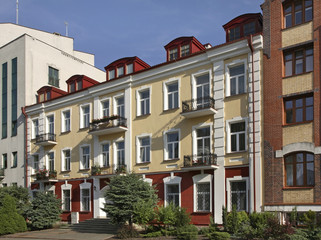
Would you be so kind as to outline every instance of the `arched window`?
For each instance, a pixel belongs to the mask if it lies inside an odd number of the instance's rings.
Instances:
[[[299,187],[314,186],[314,155],[310,153],[304,152],[298,152],[286,156],[285,159],[285,177],[286,181],[285,182],[287,187]]]

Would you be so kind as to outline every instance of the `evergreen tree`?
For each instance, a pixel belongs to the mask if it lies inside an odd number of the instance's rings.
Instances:
[[[3,205],[4,197],[7,195],[9,195],[14,198],[13,199],[14,203],[16,204],[16,208],[19,214],[23,214],[23,211],[27,204],[28,206],[29,202],[29,198],[28,189],[20,186],[11,186],[9,187],[4,187],[0,188],[0,207],[4,206]]]

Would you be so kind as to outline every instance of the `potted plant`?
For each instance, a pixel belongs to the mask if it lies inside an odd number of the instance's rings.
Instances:
[[[91,167],[91,175],[95,176],[96,175],[100,175],[101,174],[101,170],[100,166],[96,165],[95,165]]]
[[[49,171],[49,179],[56,179],[57,175],[57,171],[55,170],[51,170],[53,171]]]
[[[39,180],[43,180],[48,179],[48,169],[47,171],[44,167],[44,169],[39,169],[36,173],[36,179]]]

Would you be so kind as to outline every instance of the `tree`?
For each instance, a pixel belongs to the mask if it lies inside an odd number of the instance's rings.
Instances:
[[[60,200],[56,198],[56,196],[51,193],[42,192],[38,192],[35,197],[31,202],[30,206],[28,207],[26,211],[26,215],[29,221],[30,227],[33,229],[44,229],[52,227],[52,225],[58,221],[60,221],[60,215],[62,211],[61,208],[61,202]]]
[[[155,209],[158,200],[155,189],[146,182],[143,181],[140,176],[132,173],[133,174],[122,175],[118,175],[111,178],[109,185],[110,189],[105,193],[106,202],[104,210],[115,224],[123,224],[128,221],[128,222],[131,227],[134,222],[141,221],[138,219],[142,219],[143,223],[146,219],[146,216],[142,216],[142,214],[139,214],[139,209],[143,209],[147,212],[151,211],[146,209]]]
[[[19,187],[15,186],[11,186],[9,187],[4,187],[0,188],[0,207],[4,206],[3,205],[3,202],[6,195],[9,195],[14,198],[13,199],[16,205],[16,208],[19,214],[23,214],[23,211],[27,204],[28,206],[29,202],[29,198],[28,189],[20,186]]]

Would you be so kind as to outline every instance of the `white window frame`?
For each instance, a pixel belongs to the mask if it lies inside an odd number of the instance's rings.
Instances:
[[[115,78],[115,71],[116,73],[115,69],[111,69],[113,70],[109,70],[108,73],[108,79],[110,80]]]
[[[110,167],[111,165],[111,160],[110,156],[111,150],[110,152],[111,146],[111,145],[110,141],[104,141],[100,143],[100,154],[99,165],[102,167]],[[108,166],[104,166],[103,163],[104,163],[103,150],[103,145],[106,145],[107,144],[109,145],[108,152],[108,164],[109,164]]]
[[[91,183],[87,182],[85,182],[79,185],[80,189],[80,211],[83,211],[87,212],[87,211],[84,210],[83,207],[82,198],[83,198],[82,194],[82,190],[87,189],[89,189],[89,208],[88,213],[89,212],[91,211]]]
[[[194,201],[193,207],[193,211],[196,212],[212,212],[212,195],[213,187],[212,183],[213,175],[209,174],[199,174],[194,176],[193,177],[193,203]],[[209,211],[199,210],[197,208],[197,184],[208,183],[210,184],[210,207]]]
[[[134,72],[134,64],[132,63],[128,64],[126,64],[126,74],[130,74]],[[131,66],[131,71],[129,71],[130,68],[128,67]]]
[[[32,134],[32,139],[35,139],[37,136],[37,131],[35,129],[35,121],[37,121],[38,123],[38,128],[37,126],[38,130],[38,136],[40,133],[39,124],[39,118],[37,117],[38,118],[33,118],[31,121],[32,127],[31,136]]]
[[[71,171],[71,167],[72,153],[72,148],[68,148],[70,147],[66,148],[65,148],[61,150],[61,171]],[[66,169],[65,162],[65,151],[66,151],[68,150],[70,151],[69,164],[69,169]]]
[[[40,157],[38,153],[34,154],[32,154],[32,174],[36,174],[37,170],[35,167],[35,158],[33,157],[37,156],[38,158],[38,171],[40,168]]]
[[[164,111],[172,109],[176,109],[174,108],[169,108],[168,103],[168,93],[169,95],[168,89],[168,85],[175,84],[173,83],[177,83],[178,87],[178,108],[180,108],[180,85],[181,79],[179,78],[172,78],[164,82],[163,83],[163,99]]]
[[[121,77],[125,75],[125,71],[124,66],[120,66],[118,67],[117,68],[117,77]],[[122,74],[120,74],[120,70],[122,69]]]
[[[214,153],[213,148],[213,123],[203,123],[196,125],[192,127],[192,133],[193,151],[193,155],[197,156],[197,129],[206,128],[206,127],[210,127],[210,153],[212,154]]]
[[[72,118],[71,109],[69,108],[67,109],[65,109],[61,111],[61,132],[63,133],[72,131],[71,130],[71,116]],[[70,114],[69,121],[69,130],[67,130],[66,123],[65,113],[68,112],[69,110],[69,116]]]
[[[151,114],[151,101],[152,91],[151,86],[144,86],[137,90],[136,91],[136,115],[139,116],[143,116]],[[149,105],[148,112],[143,114],[142,115],[141,102],[142,100],[140,94],[145,91],[149,91],[149,96],[148,101],[149,99]]]
[[[53,113],[48,113],[46,116],[46,133],[50,133],[50,126],[49,117],[51,117],[52,115],[53,119],[53,133],[50,134],[55,134],[55,114]]]
[[[124,100],[124,105],[123,103],[124,109],[124,116],[119,116],[121,117],[125,117],[126,115],[126,111],[125,102],[126,104],[125,99],[126,101],[124,93],[121,94],[117,95],[113,97],[113,113],[114,115],[118,115],[119,117],[118,110],[118,100],[119,98],[123,98]]]
[[[246,183],[246,212],[249,212],[249,186],[250,188],[249,181],[249,177],[235,176],[232,178],[226,178],[226,182],[227,200],[227,210],[228,212],[232,211],[231,204],[231,182],[238,182],[245,181]]]
[[[99,106],[100,106],[99,117],[102,118],[104,117],[104,111],[103,104],[107,102],[108,102],[108,116],[111,116],[111,99],[109,98],[102,98],[104,99],[100,99]]]
[[[152,159],[152,147],[151,149],[152,143],[152,134],[143,134],[136,136],[136,163],[147,163],[151,163]],[[149,156],[150,156],[149,162],[148,161],[144,162],[142,162],[142,157],[140,156],[141,140],[142,138],[146,138],[148,137],[150,141],[149,149],[150,147],[150,152]]]
[[[90,124],[91,118],[91,103],[88,103],[80,105],[80,110],[79,108],[80,116],[80,129],[88,128]],[[88,125],[87,127],[85,124],[84,120],[85,114],[84,116],[84,111],[83,111],[85,107],[89,107]]]
[[[169,203],[167,201],[167,185],[178,184],[179,186],[179,206],[181,206],[181,182],[182,178],[178,176],[170,176],[168,177],[167,177],[163,179],[164,185],[164,203],[165,207],[169,205]]]
[[[61,197],[62,203],[61,207],[63,211],[65,211],[63,207],[64,207],[64,197],[63,190],[69,190],[70,192],[70,202],[69,207],[70,205],[70,210],[69,210],[71,213],[72,209],[72,186],[71,184],[67,184],[67,180],[65,183],[65,185],[64,183],[61,187],[61,193],[62,199]]]
[[[52,153],[53,153],[54,158],[53,159],[54,164],[52,165],[54,165],[53,168],[54,166],[53,170],[56,170],[56,154],[55,150],[51,150],[53,151],[48,151],[45,156],[46,158],[46,164],[45,166],[47,171],[49,171],[49,167],[50,163],[49,161],[49,157],[48,155]]]
[[[225,93],[227,97],[230,96],[235,96],[240,94],[237,87],[237,92],[235,95],[231,95],[231,90],[230,73],[229,69],[232,67],[236,67],[243,64],[244,66],[244,83],[245,89],[244,93],[246,93],[248,92],[248,88],[247,84],[248,80],[247,67],[247,60],[245,59],[237,59],[232,62],[225,65],[225,73],[226,85],[226,91]],[[241,94],[243,94],[242,92]]]
[[[233,153],[247,151],[248,149],[248,120],[247,118],[237,117],[226,121],[226,129],[227,139],[226,137],[227,142],[226,144],[227,148],[227,150],[226,148],[227,153]],[[232,152],[231,149],[231,124],[237,123],[241,123],[239,122],[245,122],[245,150],[235,151]],[[239,143],[238,145],[238,150],[239,148]]]
[[[164,150],[164,161],[171,160],[181,159],[180,158],[181,154],[180,153],[181,149],[180,145],[181,135],[181,130],[179,129],[169,129],[171,130],[164,131],[163,134]],[[174,133],[178,133],[178,158],[171,158],[170,160],[169,156],[168,143],[169,145],[167,138],[167,134],[171,134]]]
[[[212,71],[209,69],[205,70],[201,70],[197,72],[192,74],[191,76],[192,86],[192,99],[195,100],[197,99],[197,77],[204,75],[208,73],[209,75],[209,85],[210,97],[213,96],[212,89],[212,80],[211,82],[212,76]]]
[[[85,144],[80,146],[79,147],[79,152],[80,154],[79,165],[80,163],[79,168],[81,170],[85,170],[90,169],[91,165],[90,163],[91,153],[91,146],[89,144]],[[83,165],[83,156],[84,158],[83,152],[83,148],[86,148],[87,147],[89,148],[88,161],[88,168],[84,168],[86,167]]]

